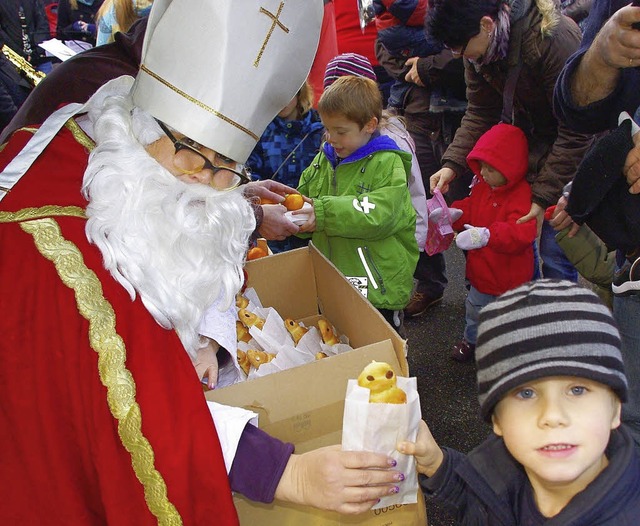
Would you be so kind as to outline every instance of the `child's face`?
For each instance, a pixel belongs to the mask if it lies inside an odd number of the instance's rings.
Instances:
[[[286,120],[296,120],[298,116],[297,113],[298,96],[296,94],[291,100],[278,114],[278,117],[282,118]]]
[[[483,178],[487,184],[493,188],[505,185],[507,184],[507,180],[502,173],[497,170],[490,165],[480,160],[480,173]]]
[[[378,121],[374,116],[361,130],[357,123],[352,121],[341,115],[335,115],[321,114],[321,120],[326,130],[327,140],[334,148],[339,158],[345,158],[368,142],[377,127]]]
[[[545,378],[521,385],[506,395],[496,406],[492,417],[494,432],[503,437],[506,447],[517,461],[522,464],[537,495],[545,491],[564,491],[573,496],[595,479],[608,463],[604,451],[609,441],[611,431],[620,425],[620,401],[607,386],[594,381],[576,377],[555,376]]]

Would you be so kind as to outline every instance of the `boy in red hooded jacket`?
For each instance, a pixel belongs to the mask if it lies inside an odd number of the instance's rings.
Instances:
[[[453,229],[458,232],[456,239],[457,246],[466,251],[466,276],[470,283],[470,289],[466,301],[465,329],[463,340],[454,346],[451,358],[463,362],[472,360],[474,355],[479,311],[501,294],[531,280],[534,270],[533,242],[537,234],[537,226],[534,219],[520,224],[516,221],[529,211],[531,200],[531,189],[525,178],[528,165],[528,144],[524,133],[517,126],[501,123],[494,126],[482,135],[467,157],[467,162],[475,175],[469,197],[453,202],[449,211],[452,217]],[[433,215],[440,212],[434,211],[429,220],[435,219]]]

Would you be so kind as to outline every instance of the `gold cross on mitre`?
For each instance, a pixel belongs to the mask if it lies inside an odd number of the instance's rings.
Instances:
[[[268,17],[272,19],[272,23],[258,54],[253,64],[253,66],[257,68],[258,66],[264,51],[275,29],[276,25],[286,33],[289,33],[289,28],[282,23],[279,18],[284,6],[285,2],[283,0],[279,5],[277,12],[275,15],[266,9],[260,6],[260,12],[267,15]]]

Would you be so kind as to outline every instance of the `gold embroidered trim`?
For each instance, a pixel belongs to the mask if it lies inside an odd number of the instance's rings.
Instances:
[[[90,138],[73,118],[71,118],[65,122],[65,127],[71,131],[76,141],[86,149],[86,150],[91,151],[95,148],[95,142]]]
[[[56,221],[50,218],[44,218],[21,223],[21,228],[33,236],[37,248],[44,257],[53,262],[62,282],[74,291],[80,314],[90,322],[89,337],[91,346],[98,354],[98,369],[100,380],[107,389],[107,399],[111,413],[118,420],[118,432],[122,443],[131,456],[133,468],[144,489],[145,499],[150,512],[156,517],[160,525],[182,525],[182,520],[176,508],[168,499],[166,485],[160,473],[155,469],[153,449],[141,430],[141,415],[140,408],[135,399],[136,388],[134,379],[126,366],[126,349],[123,341],[115,329],[116,318],[113,308],[104,298],[101,283],[93,271],[85,266],[81,252],[75,245],[63,237]]]
[[[250,130],[203,103],[192,97],[167,81],[152,71],[143,64],[141,64],[139,68],[158,81],[183,97],[205,110],[242,131],[253,138],[257,141],[260,138]]]
[[[85,212],[81,207],[71,206],[48,205],[40,208],[25,208],[15,212],[0,211],[0,223],[8,223],[17,222],[54,216],[62,216],[86,218]]]
[[[268,32],[256,58],[253,64],[253,66],[257,68],[266,47],[275,29],[276,25],[286,33],[289,33],[289,28],[284,25],[279,19],[281,13],[284,6],[284,0],[279,5],[278,10],[276,15],[275,15],[266,9],[260,6],[260,13],[265,14],[272,19],[272,24]]]

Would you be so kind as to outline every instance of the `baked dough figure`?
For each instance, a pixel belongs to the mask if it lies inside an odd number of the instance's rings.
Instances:
[[[236,321],[236,327],[237,341],[241,341],[247,343],[251,340],[251,336],[248,331],[248,329],[241,321]]]
[[[259,316],[244,309],[240,309],[238,312],[238,317],[241,322],[248,328],[254,326],[261,330],[262,330],[266,319],[259,317]]]
[[[238,364],[247,376],[249,374],[250,364],[248,356],[246,352],[241,350],[237,350],[237,354]]]
[[[340,342],[335,329],[330,322],[323,318],[318,319],[318,325],[324,343],[331,346]]]
[[[284,320],[285,326],[292,337],[296,346],[300,340],[308,331],[308,329],[304,327],[292,319],[288,318]]]
[[[384,403],[401,404],[407,401],[406,393],[401,389],[396,386],[396,376],[390,365],[384,362],[379,362],[373,361],[363,369],[358,378],[358,385],[370,389],[370,395],[369,402],[374,403]]]
[[[257,369],[264,363],[268,363],[274,359],[276,355],[274,354],[259,350],[249,349],[247,352],[247,356],[249,361],[251,365]]]

